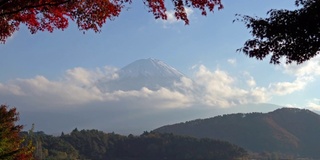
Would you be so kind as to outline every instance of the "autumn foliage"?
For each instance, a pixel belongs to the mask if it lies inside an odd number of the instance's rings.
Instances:
[[[8,109],[6,105],[1,105],[0,108],[0,159],[3,160],[32,160],[33,154],[32,150],[33,150],[32,144],[27,145],[23,145],[24,140],[19,134],[23,127],[22,125],[16,125],[15,122],[18,121],[18,112],[17,114],[16,108]]]
[[[0,0],[0,42],[4,43],[8,37],[12,36],[13,33],[19,29],[20,24],[24,24],[27,25],[32,34],[38,31],[47,31],[51,32],[56,29],[60,29],[62,30],[68,27],[70,21],[74,21],[78,26],[80,30],[94,30],[95,32],[99,32],[101,27],[107,20],[111,20],[118,16],[122,10],[127,5],[131,4],[132,0]],[[202,15],[206,15],[208,11],[212,12],[217,5],[219,10],[223,8],[220,0],[171,0],[175,11],[175,18],[183,20],[187,25],[189,21],[184,7],[191,7],[201,9]],[[142,0],[148,9],[156,18],[167,19],[165,0]]]

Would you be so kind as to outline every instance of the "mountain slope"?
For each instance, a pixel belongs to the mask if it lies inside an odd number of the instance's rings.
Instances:
[[[118,78],[112,80],[106,79],[100,79],[97,84],[97,85],[101,90],[106,92],[109,91],[124,90],[122,91],[135,90],[139,90],[144,87],[152,90],[156,90],[162,87],[170,88],[174,87],[174,82],[178,82],[184,75],[172,67],[159,60],[150,58],[148,59],[141,59],[133,62],[116,72]]]
[[[266,151],[271,152],[280,152],[289,154],[302,155],[313,157],[320,158],[320,142],[319,144],[320,136],[320,116],[308,110],[304,110],[291,108],[283,108],[265,114],[261,113],[237,114],[226,115],[205,119],[200,119],[172,125],[164,126],[155,130],[156,132],[165,133],[172,133],[182,135],[186,135],[201,138],[210,138],[229,141],[251,151],[260,152]]]

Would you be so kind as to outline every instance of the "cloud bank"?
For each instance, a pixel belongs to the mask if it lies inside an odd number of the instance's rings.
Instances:
[[[67,70],[64,76],[58,81],[50,80],[43,76],[39,75],[33,78],[27,79],[19,79],[11,80],[6,83],[0,83],[0,93],[2,96],[11,97],[10,99],[22,100],[26,103],[36,107],[41,106],[53,106],[57,108],[62,107],[66,105],[71,106],[83,105],[97,102],[112,103],[120,103],[124,101],[140,106],[158,108],[183,108],[190,107],[195,105],[199,106],[214,107],[229,107],[234,105],[250,103],[259,103],[268,101],[268,96],[265,89],[256,86],[253,77],[243,80],[247,81],[248,85],[244,87],[240,87],[234,82],[238,81],[226,72],[219,69],[212,71],[207,68],[202,64],[195,69],[194,79],[183,77],[173,85],[178,89],[167,88],[163,87],[157,90],[152,90],[144,87],[139,90],[132,90],[126,91],[118,90],[111,92],[105,92],[99,89],[97,82],[100,78],[107,79],[117,79],[116,68],[109,67],[99,68],[95,70],[90,70],[79,67]]]
[[[98,124],[107,128],[114,128],[114,124],[123,129],[140,131],[145,127],[145,123],[150,123],[149,126],[160,125],[177,122],[177,118],[180,120],[189,120],[193,118],[199,118],[198,114],[216,113],[229,108],[256,103],[267,103],[271,101],[273,96],[286,96],[305,89],[311,83],[315,81],[320,74],[319,58],[315,58],[302,65],[282,65],[280,67],[284,74],[293,78],[291,81],[272,82],[265,86],[260,85],[248,71],[243,71],[241,76],[232,75],[228,71],[217,68],[213,69],[208,68],[204,65],[198,65],[193,67],[194,73],[191,78],[185,77],[181,77],[180,81],[173,82],[174,88],[161,87],[156,90],[152,90],[146,87],[136,90],[127,90],[129,91],[117,90],[108,92],[100,89],[98,83],[100,79],[109,80],[115,80],[119,78],[117,71],[120,69],[108,66],[91,70],[86,68],[78,67],[66,70],[64,75],[56,80],[51,80],[41,75],[26,79],[19,78],[5,82],[0,82],[0,90],[1,102],[9,105],[16,106],[22,113],[23,122],[27,124],[36,123],[44,128],[48,126],[52,126],[58,128],[68,125],[67,131],[73,127],[86,128],[89,126],[93,128],[98,127]],[[320,110],[319,101],[319,96],[307,101],[306,107],[316,110]],[[235,61],[228,60],[229,64],[234,66]]]
[[[315,77],[320,75],[320,58],[316,57],[308,62],[301,65],[282,65],[283,73],[296,78],[292,81],[276,82],[271,83],[267,86],[259,86],[252,75],[248,72],[243,72],[242,78],[237,78],[226,71],[219,69],[210,70],[205,65],[200,65],[193,67],[194,73],[193,78],[182,77],[179,81],[175,82],[174,86],[179,89],[167,88],[163,87],[157,90],[152,90],[146,87],[144,87],[139,90],[104,92],[98,87],[97,82],[101,79],[107,79],[114,80],[118,78],[117,72],[118,68],[110,67],[96,68],[95,70],[91,70],[80,67],[66,70],[64,75],[58,81],[50,80],[43,76],[39,75],[33,78],[27,79],[19,79],[11,80],[5,83],[0,83],[0,95],[10,97],[10,99],[23,100],[27,103],[36,103],[32,106],[53,106],[57,107],[67,105],[80,105],[98,102],[111,103],[127,101],[140,106],[159,108],[182,108],[191,107],[195,105],[200,106],[222,108],[243,104],[268,102],[274,96],[284,96],[304,89],[310,83],[314,81]],[[235,60],[227,60],[231,65],[235,64]]]

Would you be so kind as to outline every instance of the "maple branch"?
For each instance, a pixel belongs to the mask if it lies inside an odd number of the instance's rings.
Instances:
[[[22,11],[26,9],[35,8],[47,6],[56,6],[70,2],[72,0],[67,0],[57,3],[49,3],[51,2],[35,5],[29,5],[28,7],[28,5],[21,8],[17,10],[13,11],[6,12],[0,13],[0,17],[7,15],[18,13],[21,11]],[[0,1],[0,10],[4,4],[5,6],[5,2],[6,3],[10,0],[2,0],[4,1]]]

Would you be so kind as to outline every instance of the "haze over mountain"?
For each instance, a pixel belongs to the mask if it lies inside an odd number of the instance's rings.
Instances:
[[[292,155],[304,157],[312,157],[318,159],[320,158],[320,145],[319,141],[320,129],[320,116],[310,110],[293,108],[283,108],[267,113],[251,113],[245,114],[241,113],[218,116],[212,118],[200,119],[164,126],[154,130],[154,131],[162,133],[171,133],[179,135],[185,135],[200,138],[209,138],[227,141],[245,148],[245,149],[256,152],[269,152],[290,154]]]

